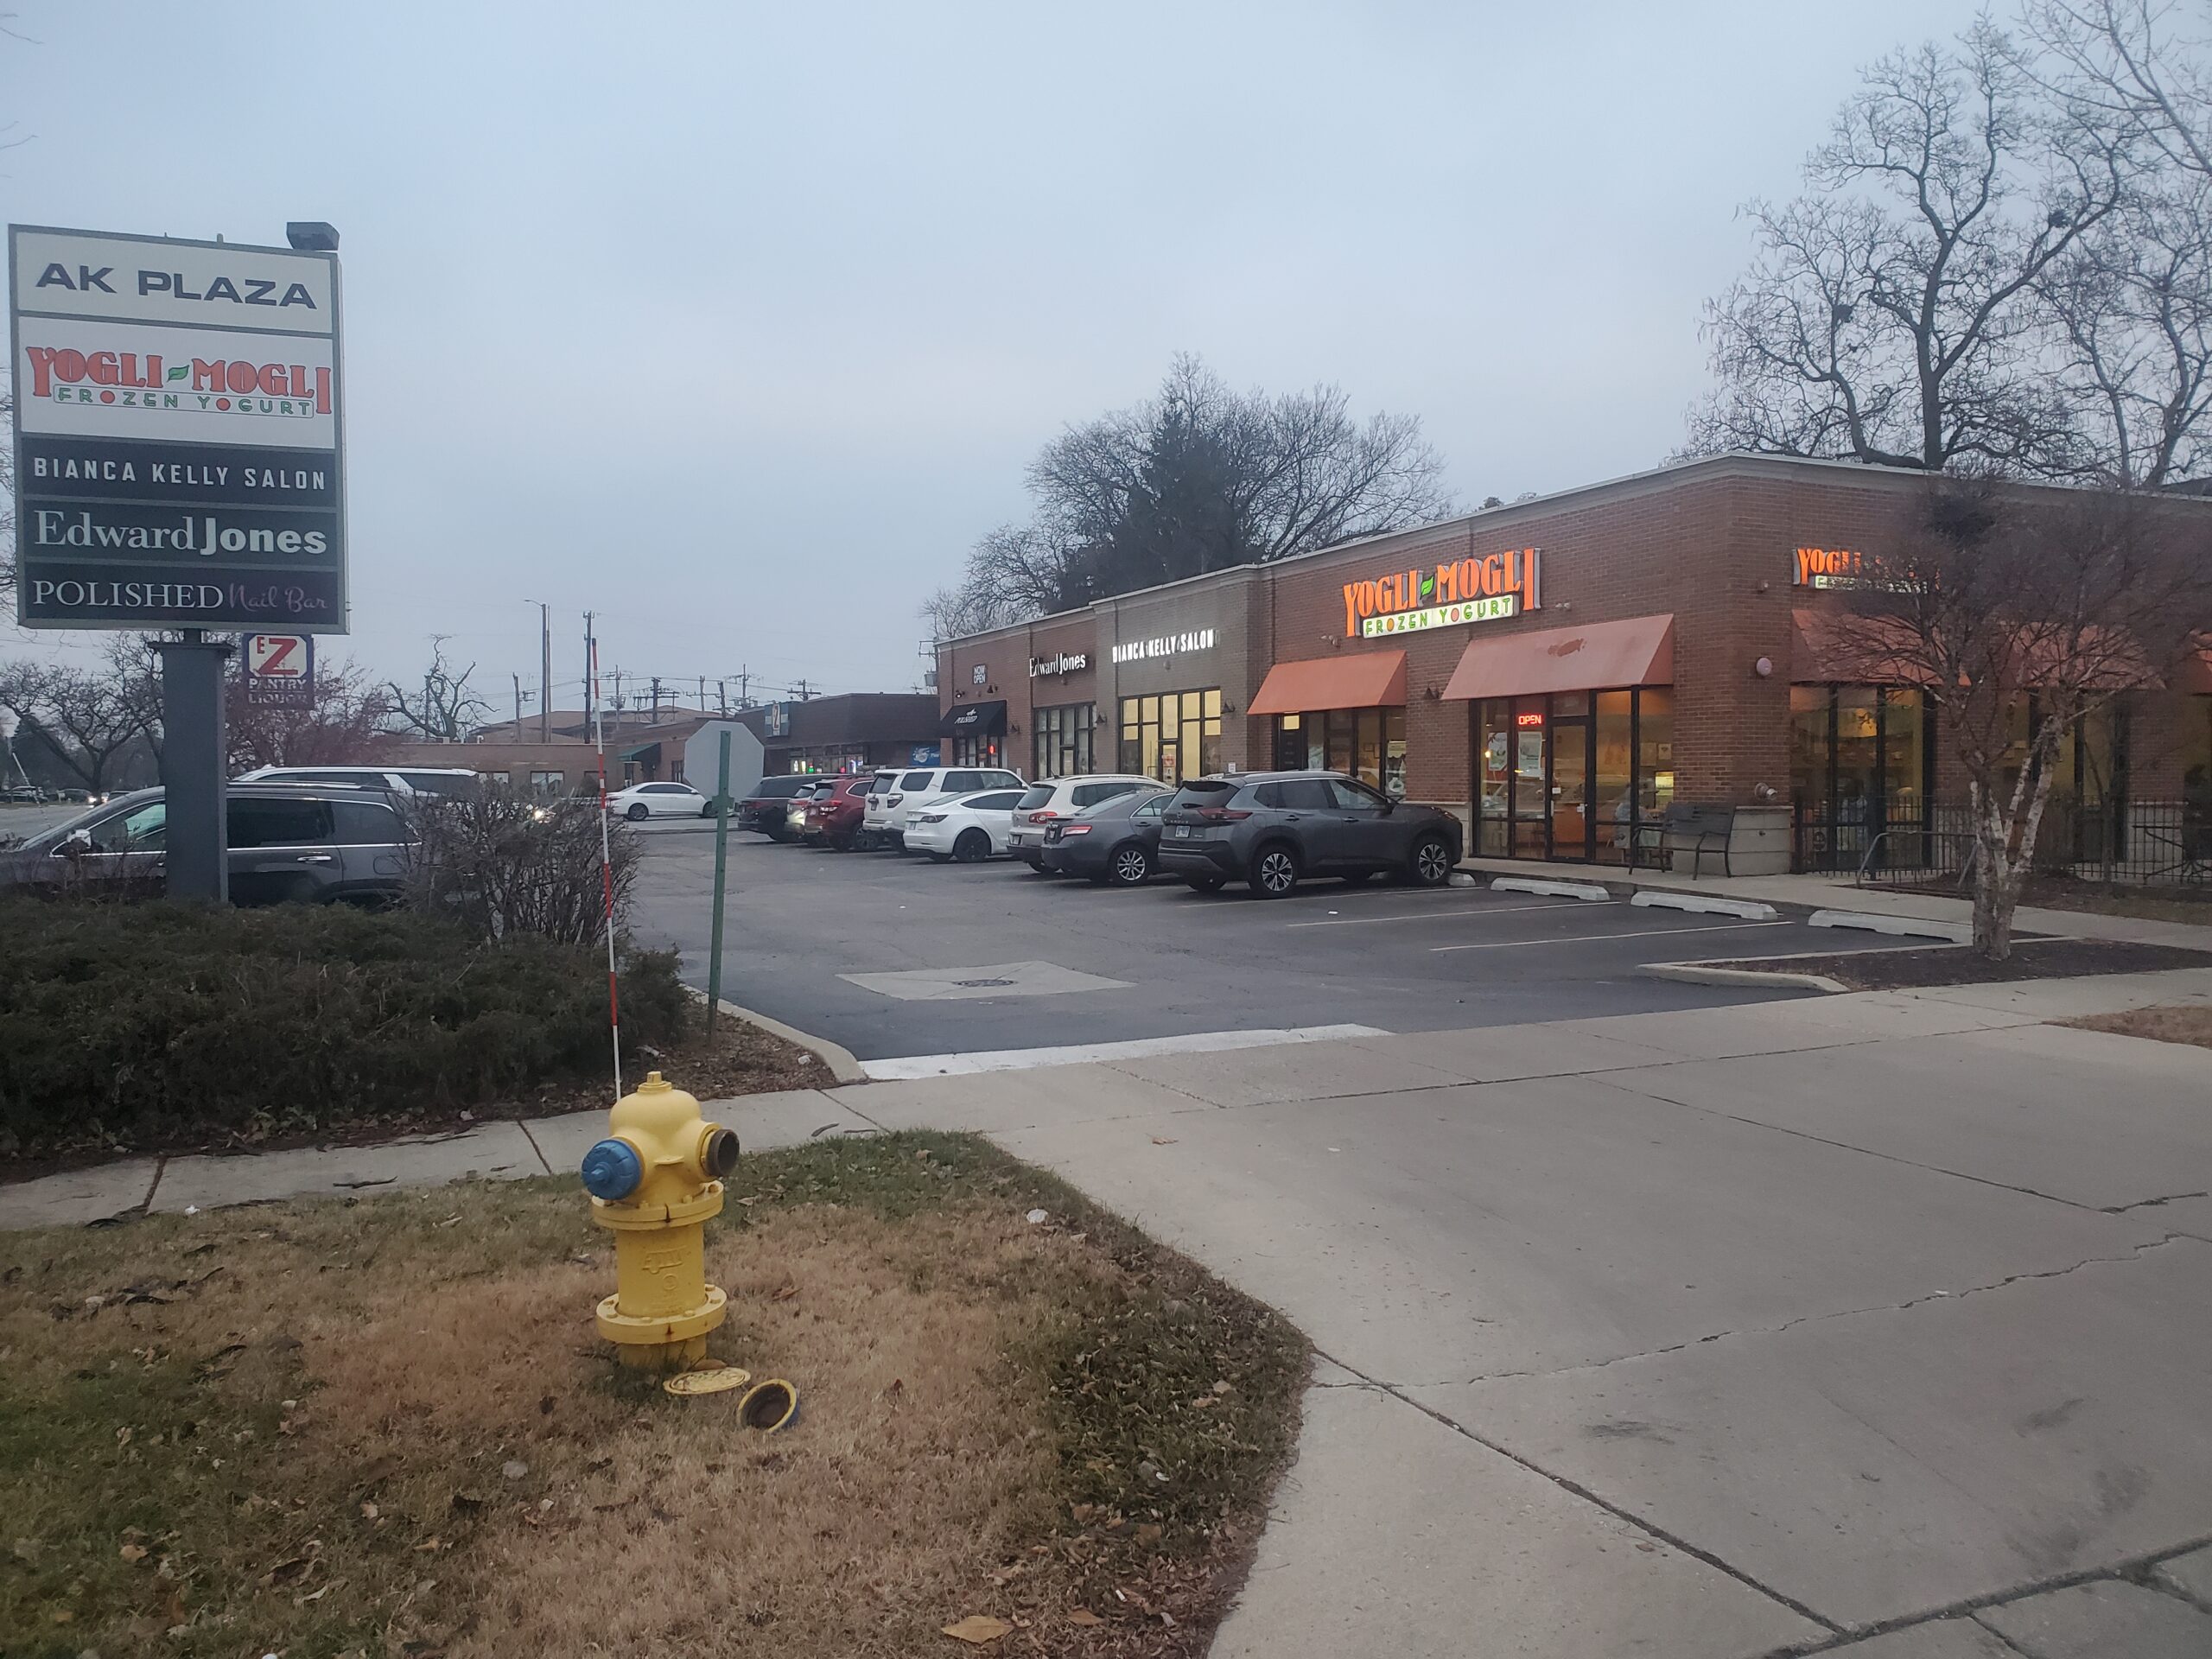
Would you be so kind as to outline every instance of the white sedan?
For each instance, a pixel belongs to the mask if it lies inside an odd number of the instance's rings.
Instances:
[[[925,853],[935,861],[976,861],[1007,852],[1014,809],[1024,794],[1020,789],[987,791],[933,801],[909,814],[905,826],[904,844],[907,850]]]
[[[634,823],[658,816],[701,817],[707,798],[689,784],[669,782],[643,782],[610,792],[607,798],[610,811]]]

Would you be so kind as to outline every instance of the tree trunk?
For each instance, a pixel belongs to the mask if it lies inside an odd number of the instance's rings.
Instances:
[[[2011,925],[2018,888],[2018,874],[2008,849],[2008,814],[1993,792],[1985,792],[1977,785],[1974,787],[1976,864],[1974,880],[1973,945],[1976,952],[1993,961],[2004,961],[2009,954]]]

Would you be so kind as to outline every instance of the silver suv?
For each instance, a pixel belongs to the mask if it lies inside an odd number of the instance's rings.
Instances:
[[[232,783],[228,789],[226,814],[230,893],[234,904],[250,906],[291,901],[378,906],[396,900],[403,889],[410,838],[393,802],[379,791],[335,785]],[[163,791],[157,788],[128,793],[55,827],[0,857],[0,887],[156,885],[164,870],[166,810]]]
[[[1030,865],[1033,872],[1048,873],[1042,857],[1048,826],[1112,798],[1139,791],[1153,793],[1168,792],[1171,785],[1135,774],[1076,774],[1039,782],[1032,785],[1015,807],[1007,845],[1010,855]]]

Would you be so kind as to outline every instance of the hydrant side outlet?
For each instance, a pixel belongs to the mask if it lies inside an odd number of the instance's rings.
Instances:
[[[610,1110],[610,1135],[588,1153],[582,1171],[596,1223],[615,1232],[617,1291],[600,1303],[596,1320],[601,1335],[618,1344],[624,1363],[647,1370],[675,1370],[704,1357],[706,1335],[723,1321],[725,1293],[704,1281],[703,1225],[724,1206],[721,1179],[736,1161],[735,1135],[702,1119],[695,1096],[670,1086],[656,1071]]]
[[[644,1166],[636,1151],[624,1141],[607,1139],[596,1143],[586,1153],[580,1169],[584,1187],[593,1197],[608,1201],[626,1198],[639,1186],[644,1176]]]

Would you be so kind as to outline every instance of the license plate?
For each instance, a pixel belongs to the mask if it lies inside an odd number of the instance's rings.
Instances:
[[[1189,839],[1191,836],[1191,828],[1187,825],[1179,824],[1173,827],[1174,838],[1182,839]]]

